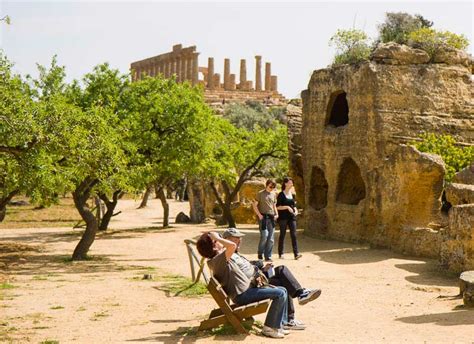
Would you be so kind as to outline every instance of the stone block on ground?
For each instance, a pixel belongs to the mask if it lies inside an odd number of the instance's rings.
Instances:
[[[452,183],[447,186],[446,190],[446,197],[447,201],[453,205],[457,205],[468,204],[474,203],[474,185]]]
[[[474,307],[474,271],[466,271],[460,274],[460,293],[463,297],[463,301],[465,306],[470,307]]]
[[[186,213],[181,212],[179,213],[178,213],[175,219],[175,223],[190,223],[191,221],[190,217],[185,214]]]

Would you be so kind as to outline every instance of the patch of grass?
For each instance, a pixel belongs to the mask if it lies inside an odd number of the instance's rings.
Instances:
[[[48,329],[51,327],[43,326],[35,326],[37,327],[33,327],[33,329]]]
[[[86,308],[82,306],[80,307],[76,310],[76,312],[85,311],[86,309]]]
[[[59,305],[55,306],[49,308],[52,310],[64,309],[64,307]]]
[[[6,283],[1,283],[0,286],[0,290],[11,289],[15,288],[15,286],[11,284],[4,282]]]
[[[48,277],[43,275],[36,275],[31,279],[36,280],[48,280]]]
[[[8,206],[5,220],[0,224],[0,228],[24,228],[65,227],[73,227],[81,218],[74,205],[72,197],[60,198],[59,204],[53,205],[49,207],[41,209],[37,209],[35,205],[30,204],[23,206]],[[25,200],[29,203],[29,199],[21,196],[22,197],[15,197],[14,200]]]
[[[174,296],[195,297],[207,294],[208,292],[207,288],[205,284],[201,282],[194,283],[191,279],[183,276],[177,275],[166,275],[162,277],[165,283],[158,288]]]
[[[42,344],[59,344],[60,342],[56,340],[46,339],[48,340],[45,340],[39,343]]]

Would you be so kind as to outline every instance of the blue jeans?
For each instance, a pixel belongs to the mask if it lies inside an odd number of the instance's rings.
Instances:
[[[267,314],[264,324],[269,327],[277,329],[282,328],[283,324],[288,322],[287,314],[288,296],[286,289],[283,287],[264,287],[262,288],[250,288],[236,297],[234,301],[239,305],[244,305],[270,298],[272,302]]]
[[[272,251],[274,242],[274,238],[275,222],[272,216],[265,215],[262,220],[259,221],[260,237],[258,248],[258,258],[261,259],[263,255],[265,259],[271,259],[272,255]]]

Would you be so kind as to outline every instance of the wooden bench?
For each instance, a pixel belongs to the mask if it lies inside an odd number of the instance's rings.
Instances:
[[[231,305],[227,295],[220,284],[214,277],[210,277],[209,283],[207,287],[219,307],[211,311],[209,318],[201,322],[199,330],[206,330],[214,328],[227,323],[233,326],[237,333],[248,334],[248,332],[244,327],[242,323],[244,321],[253,323],[254,319],[253,316],[258,314],[265,313],[267,310],[271,301],[272,300],[268,299],[242,306],[235,305]]]

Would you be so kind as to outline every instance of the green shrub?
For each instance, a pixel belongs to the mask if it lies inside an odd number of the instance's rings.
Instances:
[[[456,141],[451,135],[438,135],[431,133],[427,134],[421,135],[422,141],[411,143],[421,152],[433,153],[441,156],[446,166],[446,174],[445,179],[448,183],[454,178],[455,173],[470,165],[474,160],[474,146],[464,147],[456,146]]]
[[[430,28],[421,28],[409,34],[408,38],[409,38],[408,44],[412,47],[421,49],[425,51],[430,55],[431,59],[441,50],[446,49],[457,49],[464,50],[468,47],[469,43],[468,39],[463,35],[458,35],[449,31],[440,31]]]
[[[391,42],[395,42],[399,44],[407,44],[409,34],[412,32],[422,28],[429,28],[434,24],[420,15],[412,15],[402,12],[388,12],[386,15],[385,22],[378,26],[379,34],[378,41],[384,43]]]
[[[333,66],[344,64],[352,64],[367,60],[368,60],[371,50],[368,35],[364,32],[357,29],[351,29],[347,30],[338,30],[330,39],[329,45],[336,47],[336,55],[333,62]]]

